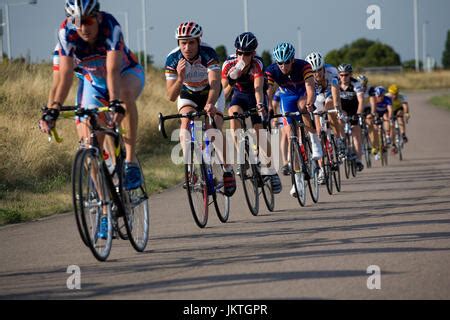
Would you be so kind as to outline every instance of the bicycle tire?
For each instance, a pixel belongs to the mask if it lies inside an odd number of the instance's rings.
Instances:
[[[332,136],[331,141],[332,142],[333,154],[332,158],[333,162],[333,176],[337,192],[341,192],[341,171],[340,167],[341,164],[337,146],[335,141],[334,136]]]
[[[242,182],[245,196],[248,207],[250,211],[253,216],[257,216],[259,213],[259,197],[258,182],[256,174],[257,169],[256,165],[250,163],[249,154],[249,143],[247,139],[245,140],[244,157],[244,163],[240,165],[240,175]]]
[[[301,207],[304,207],[306,204],[306,184],[307,184],[303,170],[304,167],[303,158],[300,153],[300,147],[297,141],[291,138],[290,146],[291,156],[290,163],[291,181],[294,186],[297,197],[296,197]]]
[[[80,154],[80,158],[77,162],[77,166],[79,174],[78,178],[77,195],[78,205],[82,213],[81,218],[83,228],[88,241],[89,247],[95,258],[100,261],[105,261],[108,257],[110,253],[112,245],[112,224],[111,207],[109,199],[109,191],[105,179],[105,174],[101,165],[103,163],[99,158],[98,152],[93,149],[84,149]],[[102,215],[99,210],[103,211],[103,206],[107,203],[107,212],[108,228],[107,239],[99,239],[97,233]],[[104,195],[102,201],[99,191]],[[94,182],[91,177],[96,174]]]
[[[137,161],[141,175],[142,185],[134,190],[126,190],[123,185],[125,170],[125,161],[121,161],[123,164],[121,177],[122,197],[123,205],[125,209],[125,215],[123,216],[129,240],[133,248],[138,252],[143,252],[147,245],[149,237],[150,217],[150,211],[148,201],[148,197],[146,189],[145,181],[141,165],[139,159]],[[124,152],[122,155],[124,160]]]
[[[324,151],[323,154],[323,166],[325,177],[325,182],[329,196],[333,194],[333,181],[332,166],[332,162],[330,152],[331,145],[327,138],[325,134],[322,134],[322,147]]]
[[[305,139],[305,151],[307,156],[308,162],[307,164],[309,171],[310,178],[308,180],[308,184],[309,190],[312,200],[314,203],[318,203],[320,194],[320,187],[318,183],[318,176],[320,168],[317,161],[312,159],[312,150],[311,143],[309,139]]]
[[[275,207],[275,197],[272,189],[272,185],[270,176],[266,176],[266,177],[260,179],[263,179],[262,188],[262,192],[263,196],[267,209],[271,212],[273,212]]]
[[[213,196],[214,205],[216,213],[219,219],[222,223],[226,223],[228,221],[230,212],[230,197],[225,196],[224,192],[224,188],[223,181],[220,185],[220,180],[219,176],[224,174],[223,173],[222,165],[216,164],[212,164],[212,169],[214,178],[215,186],[215,192]]]
[[[186,188],[188,196],[188,199],[191,210],[191,212],[195,222],[199,228],[203,228],[207,225],[208,219],[209,197],[206,182],[206,174],[205,169],[203,164],[196,164],[193,162],[190,164],[185,164],[185,176]]]
[[[76,154],[72,166],[71,180],[72,186],[72,201],[74,210],[74,214],[77,227],[80,236],[82,241],[85,245],[85,246],[89,247],[89,242],[85,233],[84,228],[82,224],[82,213],[78,205],[77,193],[79,181],[79,167],[78,163],[82,157],[81,156],[84,150],[83,149],[79,149]]]

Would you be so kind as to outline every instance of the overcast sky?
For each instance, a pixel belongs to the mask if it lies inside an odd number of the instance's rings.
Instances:
[[[289,41],[297,47],[297,28],[301,27],[303,56],[312,51],[319,51],[325,54],[332,49],[339,48],[361,37],[381,41],[390,45],[400,54],[402,60],[414,59],[413,0],[248,0],[249,14],[249,29],[258,37],[260,44],[258,51],[271,50],[278,42]],[[194,20],[201,24],[204,30],[203,40],[214,47],[224,44],[230,53],[234,50],[234,40],[238,34],[244,31],[244,19],[243,0],[147,0],[147,24],[154,27],[148,34],[148,49],[157,66],[162,66],[168,53],[176,46],[174,31],[178,24],[186,20]],[[29,52],[33,61],[49,60],[56,41],[56,29],[64,18],[64,0],[38,0],[38,5],[10,5],[12,56],[24,56]],[[420,56],[422,56],[422,26],[425,21],[430,22],[427,28],[427,53],[441,63],[447,32],[450,28],[450,0],[419,0],[419,16]],[[126,39],[128,47],[137,50],[137,30],[142,27],[142,0],[100,0],[102,10],[115,14],[126,35],[125,20],[125,12],[128,16],[130,39]],[[366,12],[369,5],[378,5],[381,10],[381,30],[369,30],[366,23],[369,16]],[[8,0],[7,3],[25,3],[29,0]],[[3,36],[3,46],[6,53],[6,35]],[[0,0],[0,8],[4,10],[5,0]]]

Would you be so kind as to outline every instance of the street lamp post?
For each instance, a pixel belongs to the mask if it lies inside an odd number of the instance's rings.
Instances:
[[[147,28],[146,23],[147,25],[146,16],[146,0],[142,0],[142,9],[143,27],[143,43],[144,59],[144,63],[145,73],[147,69],[147,58],[146,60],[147,52],[147,41],[146,32]]]
[[[418,32],[419,34],[418,27],[418,5],[417,0],[414,0],[414,4],[413,2],[414,8],[414,27],[415,47],[415,68],[417,72],[420,71],[419,60],[419,37]]]
[[[301,28],[299,27],[297,27],[298,39],[298,58],[301,59],[302,59],[302,39]]]
[[[8,46],[8,58],[10,61],[12,57],[11,50],[11,39],[10,24],[9,7],[11,6],[30,5],[35,5],[37,4],[37,0],[30,0],[27,2],[19,3],[15,3],[9,4],[7,1],[5,4],[5,10],[6,22],[5,20],[7,30]]]
[[[141,44],[141,42],[140,33],[145,31],[147,31],[142,28],[141,28],[137,30],[137,38],[139,57],[138,55],[139,63],[142,65],[146,65],[147,63],[147,52],[144,51],[143,53],[144,55],[144,60],[146,61],[141,61],[141,55],[140,53],[142,49]],[[153,30],[154,28],[155,27],[151,26],[146,29],[149,31]]]
[[[422,34],[423,38],[422,40],[423,44],[422,48],[423,62],[423,70],[425,71],[429,71],[429,68],[427,58],[427,41],[426,32],[426,28],[429,23],[428,21],[425,21],[422,26]]]
[[[247,32],[248,32],[249,28],[248,23],[248,0],[244,0],[244,31]]]

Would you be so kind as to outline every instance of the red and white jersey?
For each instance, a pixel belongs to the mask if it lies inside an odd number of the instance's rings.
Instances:
[[[254,93],[254,80],[260,77],[264,77],[264,69],[263,62],[261,58],[257,56],[252,60],[252,64],[248,71],[248,72],[242,74],[237,78],[235,87],[233,88],[236,90],[243,93]],[[226,79],[230,71],[235,67],[238,62],[237,56],[234,54],[230,55],[224,63],[222,69],[222,79]]]

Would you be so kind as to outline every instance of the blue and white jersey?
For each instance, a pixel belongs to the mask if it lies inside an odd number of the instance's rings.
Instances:
[[[139,63],[134,55],[125,45],[121,29],[119,24],[115,18],[110,14],[105,12],[100,12],[101,21],[99,25],[99,31],[98,40],[93,47],[90,45],[79,36],[75,25],[71,23],[67,19],[61,24],[58,35],[59,45],[59,56],[66,56],[74,58],[74,66],[82,71],[84,76],[88,78],[92,83],[106,88],[106,79],[107,75],[106,66],[106,56],[108,51],[122,51],[122,62],[121,71],[135,67]]]
[[[317,95],[323,93],[325,96],[325,98],[329,98],[331,95],[331,88],[332,86],[339,87],[339,77],[337,69],[334,66],[327,64],[324,65],[324,70],[325,74],[324,76],[326,85],[324,87],[323,85],[316,82],[316,93]]]
[[[313,76],[311,65],[305,61],[300,59],[295,59],[293,63],[292,68],[289,74],[283,74],[278,65],[274,63],[267,68],[265,73],[268,81],[269,85],[277,84],[281,89],[281,95],[293,95],[302,96],[306,91],[305,84],[306,80]]]
[[[186,68],[185,79],[183,84],[183,88],[190,90],[194,92],[198,92],[208,88],[209,84],[208,77],[208,73],[212,71],[221,71],[221,69],[216,51],[212,47],[205,43],[201,43],[198,56],[194,60],[190,62],[186,60]],[[177,69],[178,64],[181,59],[184,58],[179,47],[178,47],[171,51],[167,57],[165,67],[165,72],[166,80],[175,80],[178,78]]]

